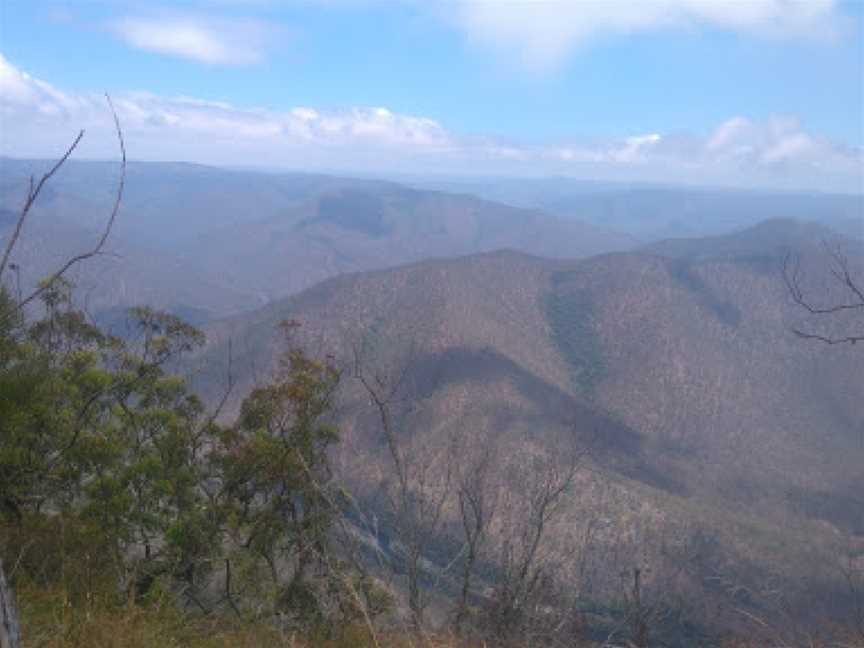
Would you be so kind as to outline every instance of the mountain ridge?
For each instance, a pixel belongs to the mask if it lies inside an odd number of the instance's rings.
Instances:
[[[732,237],[747,254],[760,250],[772,265],[730,255],[689,261],[686,254],[661,255],[655,250],[610,253],[583,260],[550,260],[510,251],[424,261],[389,269],[335,277],[257,311],[208,326],[210,346],[200,361],[204,366],[225,365],[228,339],[243,358],[233,362],[235,386],[241,393],[256,380],[265,381],[281,346],[275,323],[286,318],[299,324],[294,342],[342,362],[345,378],[338,411],[344,447],[335,453],[335,464],[360,498],[372,498],[388,466],[375,414],[353,377],[355,353],[374,371],[403,376],[411,404],[400,432],[413,443],[435,446],[451,436],[516,452],[541,452],[569,434],[592,446],[592,471],[580,478],[581,495],[569,500],[552,536],[565,545],[598,515],[604,520],[603,551],[612,552],[621,539],[647,532],[672,544],[697,537],[714,537],[710,570],[754,589],[773,579],[815,614],[829,615],[830,595],[798,587],[804,581],[831,582],[832,559],[846,542],[864,544],[856,534],[864,527],[864,504],[857,487],[864,479],[861,361],[847,348],[827,348],[800,340],[791,330],[807,320],[791,300],[782,278],[782,257],[762,227]],[[821,259],[804,246],[792,249],[805,255],[809,288],[818,290],[830,283]],[[222,376],[198,374],[197,383],[204,393],[217,393]],[[706,600],[727,595],[708,590],[709,574],[691,584]],[[660,543],[645,560],[663,562]],[[850,259],[856,269],[864,267],[864,254]]]

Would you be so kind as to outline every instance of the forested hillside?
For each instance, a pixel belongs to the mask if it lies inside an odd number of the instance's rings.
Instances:
[[[0,341],[0,560],[17,597],[24,645],[142,645],[256,645],[301,641],[310,646],[404,645],[589,646],[799,645],[816,640],[843,646],[860,638],[864,460],[861,364],[859,288],[864,262],[859,243],[813,223],[777,219],[718,237],[665,240],[643,248],[589,256],[592,229],[463,196],[417,192],[388,185],[375,191],[342,187],[308,197],[270,220],[212,228],[195,259],[164,250],[154,254],[110,239],[123,256],[104,258],[100,237],[114,232],[71,223],[63,210],[6,211],[6,231],[27,233],[5,241]],[[68,275],[35,285],[80,249],[89,250]],[[546,258],[509,250],[447,257],[515,242],[544,251]],[[300,291],[313,275],[291,276],[297,262],[328,278]],[[214,314],[249,308],[256,292],[269,304],[219,320]],[[397,261],[439,254],[443,257],[400,266]],[[331,266],[333,249],[354,260]],[[589,258],[562,258],[575,247]],[[397,266],[348,274],[367,265]],[[130,299],[153,304],[122,309]]]
[[[715,591],[714,578],[757,592],[770,581],[799,609],[823,620],[845,607],[842,582],[829,576],[841,555],[858,555],[864,509],[857,485],[863,477],[861,360],[852,346],[812,346],[792,330],[818,326],[794,303],[782,278],[784,261],[792,254],[804,260],[808,290],[826,299],[844,297],[829,274],[819,240],[830,233],[777,220],[727,238],[667,242],[640,253],[611,254],[579,262],[556,262],[510,253],[498,253],[333,279],[282,303],[208,328],[211,349],[195,365],[206,368],[197,380],[206,394],[223,380],[228,339],[238,356],[232,367],[237,386],[268,376],[275,348],[274,322],[295,320],[309,347],[342,359],[346,373],[379,372],[389,381],[399,376],[400,432],[425,453],[443,452],[450,438],[507,453],[559,451],[560,435],[574,434],[588,448],[605,490],[592,481],[565,499],[569,511],[557,531],[562,542],[602,519],[606,528],[582,559],[599,561],[605,574],[620,569],[602,562],[610,557],[654,565],[657,579],[670,578],[662,551],[678,551],[700,565],[689,584],[707,601],[730,593]],[[362,383],[345,383],[341,417],[347,448],[336,463],[349,483],[372,498],[386,480],[389,450],[380,440],[380,423]],[[858,316],[840,313],[822,333],[860,327]],[[690,539],[712,537],[707,555],[688,555]],[[639,559],[620,547],[622,537],[644,542]],[[848,243],[850,268],[861,272],[859,247]],[[737,603],[734,596],[715,607],[731,613]],[[755,597],[753,612],[771,606]]]
[[[864,0],[50,0],[0,0],[0,648],[864,648]]]

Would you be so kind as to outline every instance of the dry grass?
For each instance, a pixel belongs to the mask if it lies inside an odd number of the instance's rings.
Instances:
[[[447,637],[410,638],[404,634],[376,637],[377,645],[362,625],[343,630],[339,639],[311,639],[283,632],[268,622],[242,622],[230,617],[181,614],[171,601],[157,601],[146,605],[130,604],[119,605],[92,598],[72,604],[64,591],[24,585],[17,591],[22,630],[22,648],[259,648],[482,648],[481,643],[470,643]]]
[[[234,617],[193,615],[181,613],[172,600],[155,601],[145,605],[113,603],[91,597],[73,604],[63,590],[24,585],[17,591],[23,636],[21,648],[352,648],[498,648],[494,643],[465,640],[449,635],[414,637],[405,632],[379,635],[373,639],[363,625],[353,626],[343,630],[339,639],[313,639],[282,631],[267,621],[241,622]],[[862,639],[850,637],[845,640],[825,643],[815,640],[789,643],[749,639],[731,639],[721,643],[717,648],[864,648]],[[585,643],[585,648],[600,645]]]

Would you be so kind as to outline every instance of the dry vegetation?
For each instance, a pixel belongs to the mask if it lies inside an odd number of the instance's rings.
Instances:
[[[847,502],[854,518],[864,448],[856,444],[862,395],[855,360],[798,346],[786,331],[836,344],[833,336],[803,333],[771,267],[777,251],[719,258],[623,254],[582,262],[549,262],[504,252],[334,280],[241,320],[249,353],[235,366],[232,335],[218,329],[208,357],[228,357],[227,389],[212,412],[170,368],[204,344],[204,334],[170,313],[137,307],[129,316],[139,337],[125,340],[105,334],[75,308],[65,269],[99,254],[113,226],[123,187],[123,174],[112,213],[93,251],[74,256],[31,294],[0,290],[0,554],[17,594],[24,646],[257,646],[413,648],[683,646],[848,648],[864,637],[864,591],[853,524],[818,503]],[[792,300],[818,316],[836,311],[811,306],[795,273]],[[366,216],[375,238],[387,233],[376,203]],[[844,261],[833,274],[860,298]],[[52,171],[30,193],[16,232]],[[17,232],[8,243],[0,266],[0,280],[17,242]],[[272,342],[276,323],[288,348],[277,354]],[[833,473],[811,469],[816,458],[831,462]],[[38,300],[44,315],[24,309]]]

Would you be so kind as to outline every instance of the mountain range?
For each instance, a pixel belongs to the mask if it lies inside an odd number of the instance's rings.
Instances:
[[[80,270],[75,279],[88,286],[95,314],[144,301],[183,313],[200,322],[236,313],[295,293],[331,276],[398,265],[430,258],[444,258],[507,249],[550,258],[582,258],[607,252],[633,249],[647,241],[675,237],[725,234],[773,216],[811,220],[852,238],[864,236],[864,205],[860,196],[769,193],[614,185],[552,178],[547,180],[427,181],[417,188],[389,181],[310,174],[239,171],[191,164],[129,162],[122,208],[102,261]],[[18,261],[25,287],[54,269],[49,261],[95,242],[113,203],[119,172],[117,163],[69,160],[46,186],[27,223]],[[51,167],[47,161],[0,158],[0,237],[9,231],[26,195],[28,180]],[[35,259],[26,259],[27,249],[39,251]],[[121,280],[108,284],[105,279],[117,275]]]
[[[574,258],[633,247],[635,238],[585,223],[466,196],[411,189],[390,182],[300,174],[264,174],[177,163],[129,163],[121,212],[106,250],[119,263],[82,268],[81,282],[100,287],[94,309],[100,311],[154,299],[159,306],[197,314],[200,320],[222,316],[296,292],[337,274],[392,266],[431,257],[450,257],[505,248],[546,256]],[[69,247],[81,248],[96,237],[112,207],[119,171],[117,163],[70,161],[54,176],[33,209],[23,238],[39,250],[38,259],[18,258],[26,283],[34,283],[52,267],[46,261],[63,256]],[[48,162],[4,158],[0,160],[0,236],[9,231],[25,197],[30,176],[46,171]],[[136,277],[134,289],[119,290],[103,285],[109,274],[132,272]],[[136,268],[136,258],[146,258],[153,273]],[[169,269],[173,286],[166,288],[160,272]]]
[[[826,322],[806,315],[791,299],[781,273],[789,255],[801,260],[803,288],[820,299],[833,299],[836,288],[819,241],[832,238],[843,249],[854,273],[864,273],[862,246],[818,226],[777,219],[729,236],[663,242],[634,251],[605,254],[582,260],[551,260],[508,251],[437,260],[329,279],[293,297],[207,327],[210,346],[198,363],[197,385],[214,399],[223,385],[230,341],[236,394],[269,377],[282,345],[277,322],[295,320],[302,344],[345,362],[340,425],[346,436],[339,466],[358,491],[371,493],[386,471],[387,453],[373,409],[354,376],[353,359],[360,348],[364,362],[386,376],[402,376],[409,387],[404,399],[412,403],[401,432],[414,443],[442,443],[453,436],[482,439],[484,444],[555,449],[551,440],[570,434],[592,441],[592,462],[603,474],[603,489],[588,470],[584,490],[572,498],[557,534],[568,539],[598,516],[604,520],[606,549],[640,533],[664,538],[658,548],[707,537],[715,540],[690,576],[701,601],[717,595],[731,611],[737,602],[712,588],[719,578],[756,591],[770,581],[816,617],[841,609],[837,584],[814,590],[812,582],[830,581],[841,551],[864,552],[864,409],[863,360],[855,347],[823,345],[800,339],[792,329],[835,330],[862,325],[855,315]],[[659,566],[664,550],[655,548],[647,563]]]
[[[629,233],[647,242],[668,238],[715,235],[752,226],[766,219],[791,218],[818,222],[850,237],[864,239],[864,197],[860,194],[828,194],[809,192],[727,189],[586,181],[560,177],[531,179],[503,178],[438,180],[426,178],[406,178],[404,182],[423,188],[466,193],[520,207],[538,209],[567,218],[576,218]]]
[[[824,345],[800,338],[793,329],[832,335],[861,329],[860,310],[811,317],[794,302],[782,277],[785,263],[799,268],[802,288],[820,304],[842,303],[847,296],[831,271],[831,251],[847,259],[852,276],[864,277],[860,196],[804,195],[585,185],[559,180],[411,186],[392,182],[298,174],[255,173],[173,163],[130,163],[119,221],[103,254],[76,269],[77,299],[99,322],[118,325],[125,307],[143,302],[173,311],[206,329],[208,346],[183,367],[208,402],[216,403],[228,383],[234,385],[222,414],[230,419],[249,390],[272,375],[284,345],[278,322],[295,321],[295,342],[343,366],[337,413],[342,440],[333,458],[338,477],[383,517],[378,487],[386,480],[389,459],[376,414],[356,376],[358,367],[401,387],[396,413],[400,437],[420,456],[437,456],[448,442],[512,457],[560,455],[562,438],[585,449],[589,458],[550,533],[561,577],[582,591],[606,596],[617,586],[609,566],[647,565],[657,577],[671,574],[703,623],[732,627],[737,608],[762,612],[761,601],[778,589],[803,618],[826,619],[846,605],[836,573],[840,555],[864,560],[864,359],[852,345]],[[61,259],[92,246],[112,204],[117,165],[97,162],[69,162],[48,185],[25,225],[14,259],[22,291],[56,268]],[[0,242],[14,227],[30,175],[42,172],[47,162],[1,159],[0,167]],[[603,559],[592,566],[569,559],[589,536]],[[449,542],[456,511],[450,509],[435,541],[443,548]],[[520,486],[502,476],[501,492],[515,493]],[[729,618],[707,618],[709,608],[726,610]]]

